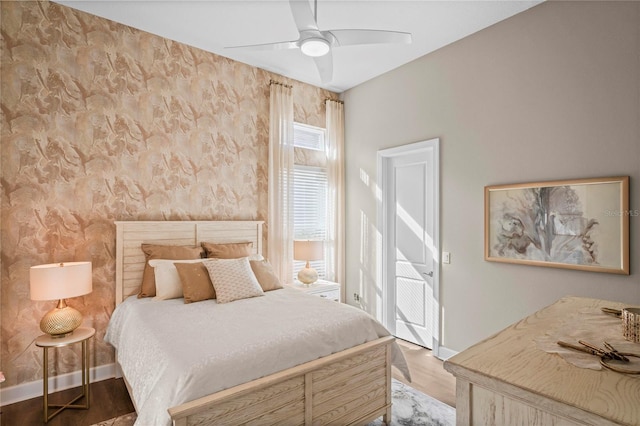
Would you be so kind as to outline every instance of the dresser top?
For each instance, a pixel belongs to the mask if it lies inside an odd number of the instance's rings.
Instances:
[[[604,300],[574,297],[566,297],[518,322],[452,357],[445,362],[445,369],[458,377],[464,377],[473,382],[480,380],[492,380],[511,385],[538,396],[580,409],[620,424],[640,424],[640,375],[623,374],[606,369],[597,370],[574,367],[556,353],[547,353],[538,347],[535,340],[558,328],[562,323],[572,316],[598,312],[604,307],[620,309],[629,305]],[[640,352],[640,344],[635,344],[633,353]],[[603,342],[589,342],[601,347]],[[622,338],[622,326],[620,322],[620,335]]]

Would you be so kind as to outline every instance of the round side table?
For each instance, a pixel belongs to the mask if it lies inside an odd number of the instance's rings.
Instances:
[[[90,396],[89,355],[88,340],[95,335],[95,329],[87,327],[80,327],[74,330],[72,334],[64,337],[53,337],[50,335],[42,335],[37,338],[35,344],[39,347],[43,347],[43,419],[45,423],[66,408],[79,409],[89,409],[90,405]],[[82,343],[82,394],[77,396],[66,404],[48,404],[48,348],[54,348],[65,347],[80,342]],[[83,397],[86,397],[84,404],[73,404]],[[49,414],[49,408],[59,408],[50,415]]]

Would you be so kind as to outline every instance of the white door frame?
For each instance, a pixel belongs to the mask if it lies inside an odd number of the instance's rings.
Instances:
[[[433,318],[433,336],[432,351],[435,356],[439,357],[440,315],[440,267],[439,208],[440,191],[439,174],[439,138],[432,139],[392,148],[380,150],[377,154],[377,178],[379,190],[377,197],[377,224],[381,239],[381,243],[377,252],[377,269],[378,281],[381,285],[381,306],[376,307],[382,323],[386,325],[393,319],[388,317],[391,302],[395,304],[395,300],[391,301],[388,297],[391,278],[388,266],[389,251],[390,217],[388,207],[388,200],[386,199],[389,164],[394,157],[421,151],[431,151],[434,166],[430,173],[434,188],[434,196],[433,217],[434,221],[433,252],[434,259],[433,294],[434,306],[431,306]]]

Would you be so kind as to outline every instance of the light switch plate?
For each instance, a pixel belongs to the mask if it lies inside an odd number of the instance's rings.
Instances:
[[[443,264],[450,264],[451,255],[450,252],[443,252],[443,256],[442,260]]]

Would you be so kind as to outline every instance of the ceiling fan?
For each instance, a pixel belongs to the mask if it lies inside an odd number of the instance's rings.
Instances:
[[[317,0],[314,0],[313,10],[308,0],[288,0],[299,35],[299,39],[290,41],[229,47],[237,49],[266,50],[300,49],[302,53],[313,58],[318,69],[322,83],[327,83],[332,80],[333,72],[333,62],[331,50],[336,47],[354,45],[397,43],[411,44],[412,38],[411,33],[394,31],[363,29],[342,29],[320,30],[317,24]]]

